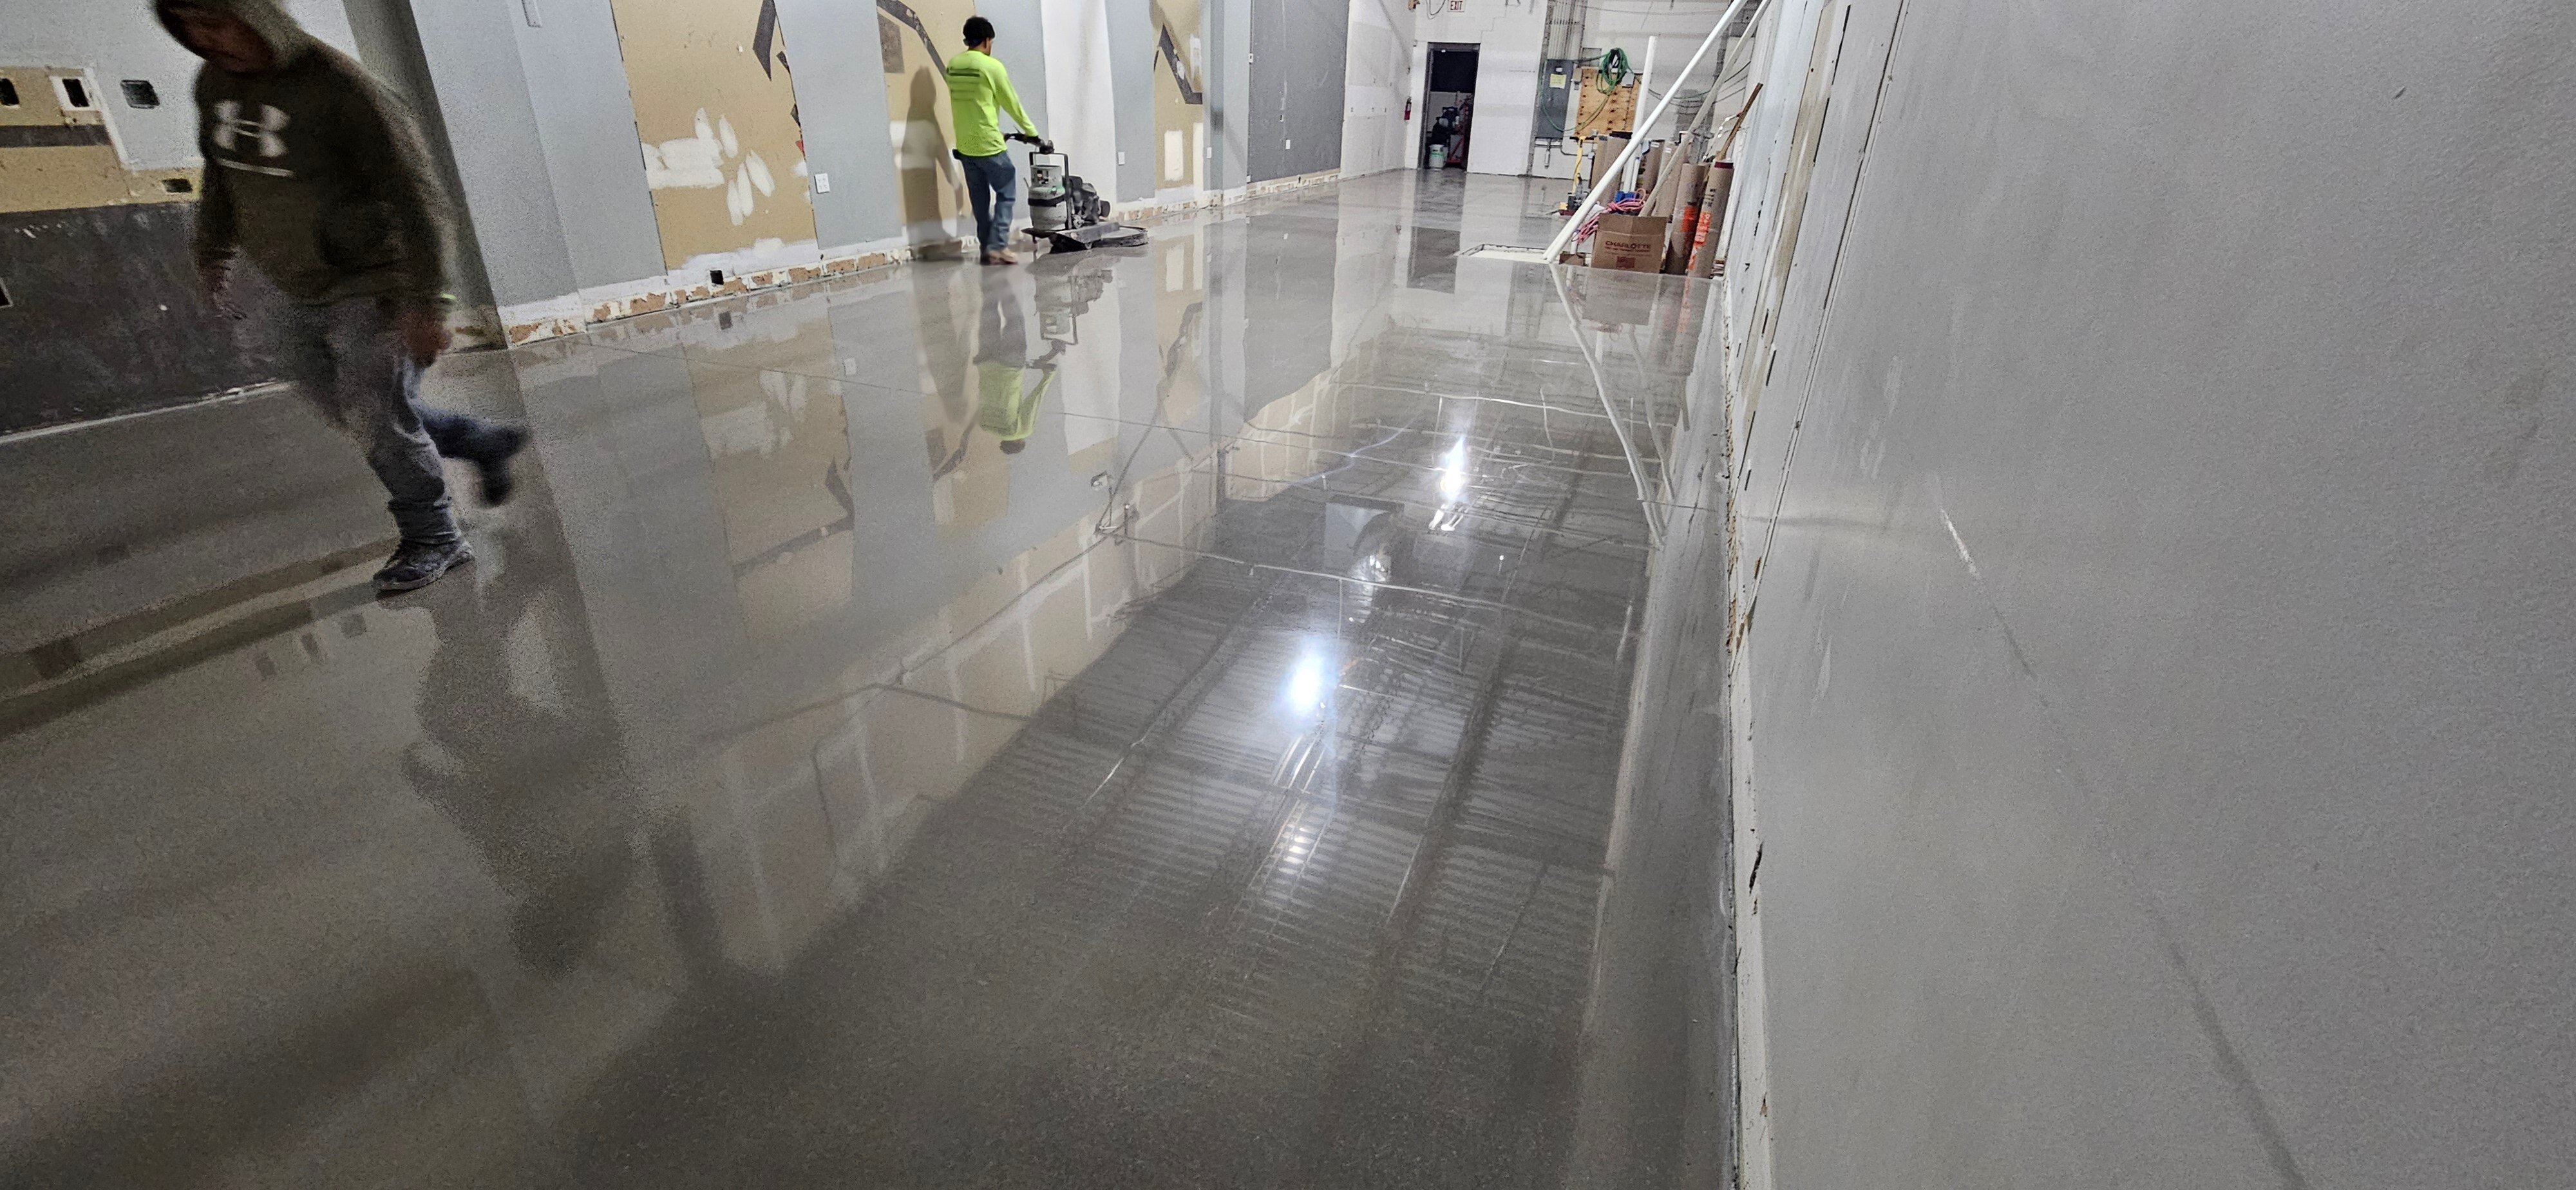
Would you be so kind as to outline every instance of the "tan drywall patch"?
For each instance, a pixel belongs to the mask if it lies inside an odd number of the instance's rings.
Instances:
[[[678,268],[703,255],[750,250],[766,241],[784,245],[814,240],[814,218],[784,30],[760,0],[611,0],[667,268]]]

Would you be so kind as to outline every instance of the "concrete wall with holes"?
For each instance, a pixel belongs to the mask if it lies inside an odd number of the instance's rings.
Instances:
[[[1738,560],[1732,599],[1749,1186],[2529,1186],[2562,1184],[2576,1164],[2576,866],[2576,644],[2566,594],[2576,588],[2576,338],[2576,57],[2576,8],[2515,0],[2472,0],[2427,23],[2414,5],[2364,0],[1982,9],[1884,0],[1775,0],[1763,93],[1740,170],[1730,278]]]
[[[146,2],[102,3],[97,0],[12,0],[0,10],[0,62],[75,66],[88,69],[104,88],[107,112],[128,162],[138,169],[190,167],[197,165],[195,116],[189,90],[200,62],[167,36]],[[289,0],[284,6],[321,40],[353,54],[358,51],[348,17],[339,0]],[[158,106],[144,110],[127,103],[119,87],[126,79],[149,83],[157,94]]]
[[[0,344],[0,434],[159,408],[267,380],[276,369],[264,350],[238,341],[233,326],[199,299],[187,246],[193,222],[197,167],[192,87],[199,62],[164,33],[145,5],[16,0],[0,15],[0,194]],[[350,21],[334,0],[300,0],[289,7],[326,43],[354,50]]]

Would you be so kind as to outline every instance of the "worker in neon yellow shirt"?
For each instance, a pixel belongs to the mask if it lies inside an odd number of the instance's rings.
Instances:
[[[1027,330],[1031,320],[1006,274],[985,274],[975,362],[978,374],[977,427],[995,435],[1003,454],[1022,453],[1035,427],[1038,410],[1055,380],[1064,343],[1052,341],[1045,356],[1030,360]],[[1041,374],[1034,390],[1028,387],[1026,373],[1033,368]]]
[[[1040,135],[1019,100],[1002,63],[990,54],[996,32],[988,19],[976,15],[966,20],[962,34],[969,47],[947,63],[945,73],[950,96],[955,142],[954,154],[963,166],[984,264],[1017,264],[1017,258],[1008,251],[1009,227],[1016,194],[1016,173],[999,126],[999,111],[1008,111],[1021,131],[1032,138]]]

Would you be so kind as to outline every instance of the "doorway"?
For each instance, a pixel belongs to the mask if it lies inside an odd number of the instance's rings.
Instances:
[[[1417,168],[1431,169],[1436,146],[1444,168],[1465,169],[1472,129],[1474,93],[1478,69],[1479,45],[1434,43],[1427,47],[1423,132],[1417,150]]]

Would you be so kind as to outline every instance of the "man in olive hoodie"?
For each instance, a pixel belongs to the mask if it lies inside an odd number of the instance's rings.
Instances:
[[[195,257],[209,297],[227,313],[229,273],[235,256],[246,257],[288,300],[269,314],[287,374],[328,419],[357,438],[387,492],[402,542],[373,582],[383,592],[419,588],[473,557],[451,508],[441,454],[475,463],[486,503],[501,503],[511,494],[510,460],[525,443],[525,430],[427,406],[417,398],[420,374],[447,345],[445,261],[452,212],[409,111],[350,57],[313,39],[273,0],[156,0],[156,13],[175,38],[206,62],[195,83],[204,174],[195,240]]]

